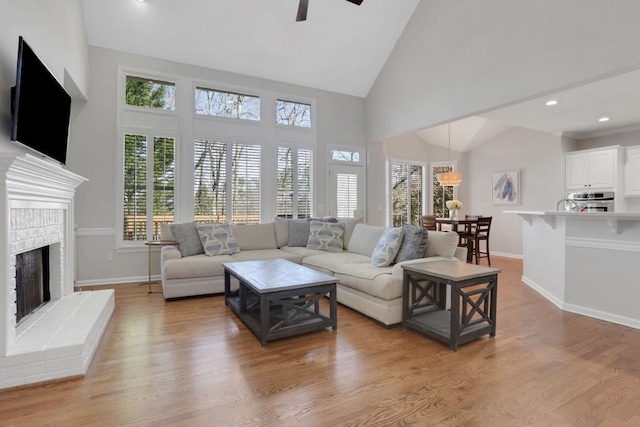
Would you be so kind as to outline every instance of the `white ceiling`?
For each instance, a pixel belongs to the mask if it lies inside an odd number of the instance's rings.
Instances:
[[[298,0],[148,0],[145,4],[132,0],[82,0],[89,45],[123,51],[362,97],[366,96],[420,0],[364,0],[360,7],[345,0],[310,0],[307,21],[295,22]],[[633,71],[584,85],[563,90],[453,123],[451,127],[451,149],[467,152],[515,125],[558,135],[563,134],[579,139],[640,125],[640,71]],[[419,137],[431,144],[447,147],[449,143],[447,125],[415,132]],[[558,99],[558,105],[549,108],[543,104],[549,99]],[[596,120],[605,115],[612,119],[602,124]]]
[[[147,0],[146,4],[131,0],[82,0],[88,40],[91,45],[206,67],[362,97],[366,96],[414,10],[419,0],[366,0],[359,6],[344,0],[309,0],[307,21],[295,22],[299,0]]]

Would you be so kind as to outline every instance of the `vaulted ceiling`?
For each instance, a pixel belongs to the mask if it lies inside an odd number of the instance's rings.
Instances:
[[[364,0],[360,6],[345,0],[310,0],[306,21],[296,22],[299,0],[147,0],[143,3],[133,0],[82,0],[89,45],[102,47],[304,86],[362,97],[366,97],[420,0]],[[578,139],[617,129],[627,129],[640,125],[640,70],[627,73],[561,90],[477,116],[457,121],[451,127],[451,148],[457,151],[470,150],[515,125],[555,134],[564,134]],[[444,125],[415,133],[427,143],[448,147],[448,128]],[[548,99],[558,99],[558,104],[550,108],[544,105]],[[597,122],[603,116],[611,117],[608,122]]]

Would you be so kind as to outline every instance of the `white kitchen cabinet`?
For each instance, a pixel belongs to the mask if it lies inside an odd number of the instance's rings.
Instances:
[[[600,150],[588,150],[577,152],[567,153],[565,156],[565,186],[567,190],[614,189],[616,181],[616,172],[617,153],[616,149],[604,149]]]
[[[640,196],[640,145],[626,148],[625,171],[625,183],[624,188],[625,196]]]

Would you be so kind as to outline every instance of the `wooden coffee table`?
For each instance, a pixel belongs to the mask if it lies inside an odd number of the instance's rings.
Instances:
[[[337,329],[337,312],[336,285],[339,280],[334,277],[283,259],[244,261],[224,263],[225,275],[225,305],[229,306],[243,322],[259,339],[265,347],[268,341],[332,327],[333,331]],[[329,294],[330,308],[329,316],[320,311],[319,300]],[[236,291],[231,290],[231,276],[239,280],[239,287]]]

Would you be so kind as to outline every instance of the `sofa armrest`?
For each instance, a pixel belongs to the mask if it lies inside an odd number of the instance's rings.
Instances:
[[[180,251],[174,246],[165,246],[161,248],[161,265],[164,265],[165,262],[169,260],[176,259],[181,259],[182,257]]]
[[[456,258],[462,261],[466,262],[467,258],[467,254],[468,250],[467,247],[463,246],[458,246],[455,251],[454,256]]]

